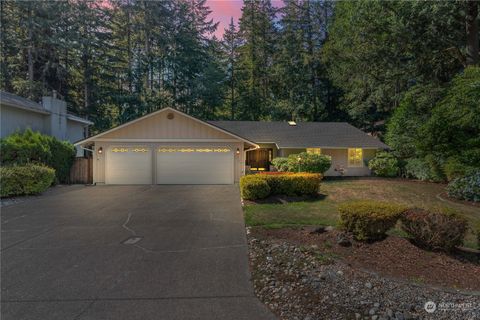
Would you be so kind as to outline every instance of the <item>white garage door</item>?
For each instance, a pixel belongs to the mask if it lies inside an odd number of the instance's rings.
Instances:
[[[116,146],[108,149],[106,157],[106,184],[151,184],[153,176],[152,171],[152,149],[144,146],[130,146]]]
[[[157,184],[234,184],[234,155],[230,148],[218,147],[159,147],[156,153],[156,166]]]

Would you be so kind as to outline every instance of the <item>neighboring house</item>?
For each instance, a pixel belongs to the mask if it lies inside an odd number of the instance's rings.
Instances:
[[[283,122],[221,121],[205,122],[171,108],[165,108],[76,143],[76,145],[91,149],[95,153],[93,159],[93,182],[99,184],[232,184],[239,181],[249,168],[253,170],[269,170],[269,162],[274,158],[304,151],[331,155],[332,159],[332,167],[327,171],[326,175],[340,175],[343,168],[345,175],[358,176],[371,174],[366,165],[366,161],[374,156],[377,150],[388,148],[385,144],[346,123],[299,123],[295,125]]]
[[[60,140],[74,142],[88,137],[88,126],[94,124],[88,120],[69,113],[67,113],[67,106],[65,101],[60,100],[55,97],[42,97],[42,103],[37,103],[28,99],[6,92],[0,92],[1,138],[7,136],[17,131],[22,131],[28,128],[34,131],[53,136]],[[77,147],[77,156],[83,156],[83,149]]]

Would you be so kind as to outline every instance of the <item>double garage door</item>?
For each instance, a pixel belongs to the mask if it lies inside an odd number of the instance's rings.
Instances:
[[[230,148],[214,146],[201,147],[149,146],[125,145],[127,146],[113,146],[107,149],[105,161],[106,184],[234,184],[234,154]]]

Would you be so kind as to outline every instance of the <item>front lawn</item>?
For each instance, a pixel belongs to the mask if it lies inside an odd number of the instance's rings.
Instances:
[[[460,202],[444,201],[438,195],[444,192],[445,185],[441,184],[392,179],[368,178],[360,179],[328,180],[322,181],[321,188],[322,197],[318,199],[309,201],[292,202],[284,204],[248,204],[244,207],[247,226],[262,226],[266,228],[280,228],[290,226],[315,225],[336,225],[338,220],[337,205],[344,201],[359,199],[370,199],[401,203],[413,207],[422,207],[429,208],[441,206],[451,208],[463,213],[472,223],[480,222],[480,207],[466,204]],[[475,239],[472,233],[467,236],[465,245],[469,247],[475,247]]]

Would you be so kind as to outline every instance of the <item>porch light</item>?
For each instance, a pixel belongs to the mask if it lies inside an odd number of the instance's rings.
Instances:
[[[98,150],[98,154],[102,154],[103,152],[103,147],[100,147]]]
[[[239,155],[240,154],[240,150],[238,147],[236,150],[236,154]]]

